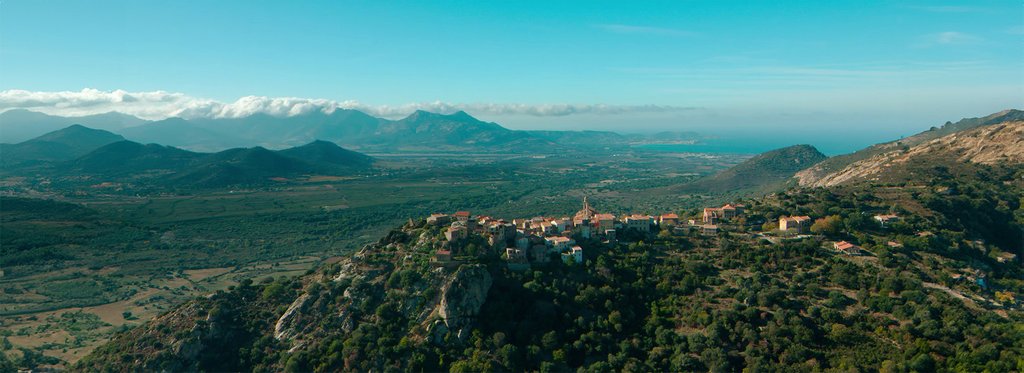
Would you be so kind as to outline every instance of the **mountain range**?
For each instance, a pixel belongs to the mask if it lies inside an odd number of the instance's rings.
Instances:
[[[130,115],[114,112],[84,116],[70,116],[66,117],[49,115],[42,113],[21,109],[12,109],[0,113],[0,143],[12,144],[25,141],[74,124],[82,125],[91,128],[117,132],[123,129],[142,125],[149,122]]]
[[[12,174],[39,173],[63,176],[73,175],[98,177],[105,181],[133,182],[143,180],[166,186],[216,187],[266,182],[272,178],[286,178],[313,174],[348,175],[370,170],[374,162],[372,157],[342,148],[331,142],[317,140],[301,146],[275,151],[260,147],[234,148],[214,153],[200,153],[165,145],[137,143],[107,131],[88,128],[77,124],[16,144],[0,144],[0,157],[4,166],[3,173]]]
[[[172,118],[150,121],[119,113],[111,113],[79,117],[61,117],[17,109],[0,113],[0,144],[21,142],[75,124],[114,132],[129,140],[141,143],[156,143],[194,151],[213,152],[232,148],[259,146],[271,149],[277,149],[304,144],[317,140],[329,141],[351,149],[368,152],[479,152],[550,153],[568,151],[578,148],[611,147],[623,148],[638,142],[692,141],[700,137],[692,132],[666,132],[653,135],[626,135],[605,131],[524,131],[508,129],[492,122],[481,121],[462,111],[446,114],[417,111],[402,119],[394,120],[374,117],[358,110],[339,109],[329,113],[318,112],[286,117],[256,114],[240,118]]]

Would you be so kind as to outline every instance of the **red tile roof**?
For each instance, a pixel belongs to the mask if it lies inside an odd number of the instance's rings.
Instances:
[[[857,247],[854,245],[846,241],[842,241],[835,243],[834,246],[837,250],[843,250],[843,251],[851,249]]]

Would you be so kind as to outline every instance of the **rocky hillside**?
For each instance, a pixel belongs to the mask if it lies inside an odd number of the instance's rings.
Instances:
[[[398,320],[401,330],[387,331],[403,338],[378,340],[381,344],[438,343],[467,340],[491,288],[491,270],[483,264],[458,264],[446,266],[429,266],[427,254],[413,252],[413,246],[432,247],[439,244],[435,231],[420,227],[407,226],[394,231],[382,240],[339,262],[322,267],[318,271],[297,279],[284,278],[260,284],[244,283],[229,292],[218,292],[206,298],[194,300],[140,327],[121,335],[80,363],[79,368],[87,370],[106,370],[113,367],[147,370],[192,371],[247,371],[257,366],[274,366],[273,371],[293,367],[290,359],[276,360],[280,354],[310,355],[337,348],[336,342]],[[349,360],[358,356],[348,356],[339,368],[355,369]],[[254,353],[264,349],[277,351],[260,357]]]
[[[1015,121],[983,126],[951,134],[913,146],[895,147],[862,160],[854,162],[839,170],[822,175],[816,168],[796,173],[801,186],[829,186],[866,181],[885,182],[897,182],[916,179],[923,169],[937,167],[949,168],[954,172],[961,172],[971,168],[970,164],[1017,164],[1024,163],[1024,121]]]
[[[959,132],[979,127],[1008,122],[1024,120],[1024,111],[1011,109],[992,114],[984,117],[972,118],[965,118],[955,123],[949,122],[940,127],[933,127],[928,130],[909,137],[894,141],[874,145],[853,153],[831,157],[801,172],[797,175],[800,185],[805,186],[825,185],[820,181],[831,174],[839,172],[853,163],[884,154],[904,150],[917,145]]]

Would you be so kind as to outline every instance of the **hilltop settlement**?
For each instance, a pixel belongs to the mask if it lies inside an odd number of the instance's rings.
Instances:
[[[443,265],[458,263],[457,258],[469,259],[477,255],[495,254],[506,260],[510,269],[519,270],[529,269],[531,263],[547,263],[553,259],[560,259],[566,263],[583,263],[586,257],[584,248],[579,242],[599,242],[604,245],[650,241],[656,235],[661,238],[690,235],[714,237],[721,233],[728,236],[727,229],[737,233],[747,232],[750,221],[743,219],[746,205],[737,203],[727,203],[720,207],[707,207],[698,215],[681,223],[679,214],[670,212],[658,215],[636,214],[617,215],[597,211],[584,196],[582,208],[571,217],[557,217],[541,216],[508,220],[489,216],[475,216],[469,211],[459,211],[452,213],[435,213],[426,218],[426,225],[442,230],[444,239],[434,254],[433,262]],[[753,239],[764,239],[774,243],[788,239],[822,238],[822,235],[809,235],[812,226],[825,227],[831,223],[828,218],[815,220],[806,215],[782,215],[774,220],[765,220],[758,215],[759,221],[752,223],[758,231],[748,236]],[[822,245],[842,254],[862,255],[861,248],[847,241],[833,241]],[[880,229],[901,220],[897,214],[885,213],[872,216]],[[889,241],[888,246],[902,245],[894,241]],[[828,228],[815,229],[819,234]]]

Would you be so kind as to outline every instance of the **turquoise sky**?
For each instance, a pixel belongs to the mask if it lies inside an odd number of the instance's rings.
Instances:
[[[688,109],[660,112],[547,116],[506,114],[477,116],[522,128],[612,128],[619,127],[721,131],[770,126],[816,130],[861,129],[889,136],[968,116],[982,115],[1021,104],[1024,99],[1024,8],[1021,1],[934,2],[810,1],[529,2],[365,1],[324,2],[244,1],[55,1],[3,0],[0,4],[0,90],[73,91],[89,88],[137,92],[161,90],[227,102],[249,95],[357,100],[371,105],[398,105],[414,102],[553,104],[663,105]]]

